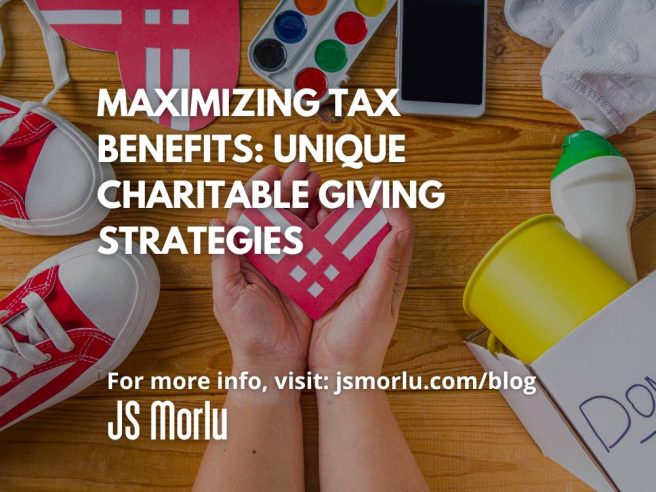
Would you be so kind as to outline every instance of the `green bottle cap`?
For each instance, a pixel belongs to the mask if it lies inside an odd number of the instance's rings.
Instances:
[[[615,156],[622,157],[622,154],[609,142],[599,135],[591,131],[586,130],[582,130],[567,136],[563,144],[563,153],[556,167],[552,176],[552,180],[567,170],[580,163],[596,157],[609,156]]]

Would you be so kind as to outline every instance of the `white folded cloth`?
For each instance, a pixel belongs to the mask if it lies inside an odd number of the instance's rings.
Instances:
[[[585,128],[605,136],[620,133],[647,113],[656,111],[656,0],[506,0],[506,15],[511,28],[541,44],[553,47],[541,70],[544,97],[571,112]]]

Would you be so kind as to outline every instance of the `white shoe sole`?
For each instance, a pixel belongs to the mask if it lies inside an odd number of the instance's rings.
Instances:
[[[158,270],[154,261],[149,255],[121,255],[120,258],[125,261],[136,280],[137,289],[136,300],[133,309],[124,325],[108,351],[101,359],[83,373],[72,383],[56,395],[3,428],[0,432],[33,415],[73,396],[106,377],[108,373],[117,368],[127,357],[132,351],[140,339],[151,320],[158,302],[160,290],[160,279]],[[26,279],[67,260],[91,252],[96,253],[101,244],[101,240],[92,240],[71,248],[42,262],[27,275]],[[120,247],[119,251],[124,253],[125,247],[119,240]]]
[[[111,165],[98,163],[98,149],[95,143],[85,134],[61,116],[44,107],[39,107],[31,111],[50,120],[81,149],[88,160],[93,173],[93,187],[84,203],[76,210],[65,216],[47,219],[14,219],[0,216],[0,224],[10,229],[30,235],[57,236],[74,235],[86,232],[94,228],[106,218],[110,210],[102,207],[97,198],[97,193],[101,184],[116,177]],[[0,101],[20,107],[21,102],[4,96],[0,96]]]

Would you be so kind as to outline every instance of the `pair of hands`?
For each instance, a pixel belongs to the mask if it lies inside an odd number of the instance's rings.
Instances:
[[[245,371],[263,378],[286,374],[290,371],[301,375],[308,368],[314,372],[330,375],[340,371],[344,374],[380,375],[383,361],[397,323],[402,298],[406,288],[412,249],[412,222],[404,209],[384,209],[392,230],[379,246],[375,260],[356,286],[349,291],[342,300],[314,323],[305,313],[267,280],[245,259],[226,250],[225,254],[213,256],[212,263],[213,295],[215,315],[225,332],[231,347],[233,358],[233,375]],[[308,180],[310,197],[315,196],[321,180],[317,173],[311,172],[308,165],[298,163],[291,166],[281,175],[277,167],[271,166],[264,168],[254,175],[250,180],[282,181],[283,199],[290,199],[293,180]],[[309,209],[290,210],[313,229],[330,213],[315,200]],[[231,227],[236,223],[244,209],[232,208],[228,215],[227,226]],[[219,220],[213,220],[213,225],[227,225]]]

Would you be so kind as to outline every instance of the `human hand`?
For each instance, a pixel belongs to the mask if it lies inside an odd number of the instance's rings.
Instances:
[[[226,249],[225,254],[212,257],[212,273],[214,312],[229,341],[233,358],[233,374],[245,371],[266,379],[293,371],[298,374],[304,372],[307,364],[307,353],[312,324],[310,318],[297,306],[276,288],[244,258],[234,254]],[[308,180],[310,196],[314,196],[320,181],[318,174],[310,172],[308,164],[296,164],[289,167],[281,177],[278,167],[270,166],[262,169],[251,178],[247,190],[254,179],[271,183],[280,179],[283,184],[282,200],[290,199],[291,183],[297,180]],[[309,209],[290,210],[312,227],[316,225],[316,206]],[[237,223],[244,208],[234,208],[229,211],[226,231]],[[223,221],[213,220],[212,225],[226,225]]]
[[[406,288],[412,252],[412,222],[407,211],[400,209],[383,209],[392,229],[380,245],[373,263],[354,289],[340,302],[314,323],[308,356],[309,368],[314,372],[330,375],[340,371],[344,374],[377,375],[381,373],[384,358],[398,320],[400,306]],[[323,209],[318,215],[321,220],[326,213]],[[381,204],[381,194],[376,200]]]

